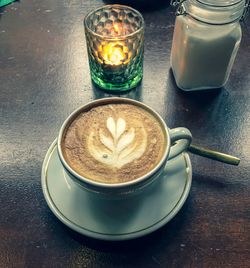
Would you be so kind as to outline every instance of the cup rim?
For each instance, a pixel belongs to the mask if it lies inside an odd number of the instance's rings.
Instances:
[[[162,167],[165,163],[168,158],[170,150],[171,144],[170,136],[167,125],[160,115],[152,108],[145,104],[139,101],[132,99],[128,98],[114,97],[108,97],[106,98],[98,99],[87,103],[79,107],[72,112],[66,119],[62,125],[59,132],[57,143],[57,147],[59,158],[64,167],[69,173],[81,183],[86,184],[98,189],[102,188],[111,189],[115,189],[126,188],[130,186],[136,185],[146,181],[155,175]],[[133,104],[142,108],[146,110],[152,114],[160,123],[166,139],[165,151],[164,152],[161,159],[155,167],[147,173],[134,180],[118,183],[105,183],[92,180],[83,176],[79,174],[72,168],[70,166],[65,159],[62,150],[62,140],[64,133],[65,128],[84,110],[90,109],[97,106],[111,103],[126,103]]]
[[[93,35],[106,40],[112,41],[123,40],[123,39],[132,37],[142,31],[143,31],[144,27],[144,19],[141,13],[137,10],[131,7],[126,5],[114,4],[110,4],[108,5],[104,5],[89,12],[84,18],[83,24],[84,24],[86,30],[92,34]],[[108,8],[109,7],[117,7],[125,9],[125,8],[131,10],[136,13],[140,17],[141,21],[141,25],[140,28],[135,31],[131,33],[126,35],[122,35],[115,37],[110,37],[102,35],[97,33],[91,29],[89,27],[87,23],[87,19],[94,13],[104,8]]]

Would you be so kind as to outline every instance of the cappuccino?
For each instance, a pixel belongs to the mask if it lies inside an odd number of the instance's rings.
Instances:
[[[126,103],[112,103],[110,104],[102,104],[85,111],[80,112],[69,124],[64,131],[62,139],[62,152],[66,161],[71,168],[80,175],[90,180],[108,184],[121,183],[134,180],[146,174],[156,167],[162,158],[166,147],[166,135],[162,125],[159,121],[153,114],[137,105]]]

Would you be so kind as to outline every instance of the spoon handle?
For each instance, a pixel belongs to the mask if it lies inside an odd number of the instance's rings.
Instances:
[[[202,156],[208,158],[225,163],[232,165],[239,165],[240,161],[240,159],[231,155],[225,154],[220,152],[214,151],[210,149],[199,146],[192,144],[191,144],[188,149],[188,151],[194,154]]]

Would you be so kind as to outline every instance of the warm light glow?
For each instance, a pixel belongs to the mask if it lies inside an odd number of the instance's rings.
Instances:
[[[114,65],[118,65],[125,64],[129,61],[128,56],[127,58],[128,53],[124,53],[128,51],[128,49],[123,43],[119,42],[113,42],[108,44],[103,47],[103,54],[102,52],[103,59],[105,64]]]
[[[114,28],[115,32],[119,33],[117,32],[119,32],[119,28],[118,24],[114,24]]]

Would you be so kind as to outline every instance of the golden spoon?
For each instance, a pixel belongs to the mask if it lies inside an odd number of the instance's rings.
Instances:
[[[192,144],[191,144],[188,149],[188,151],[194,154],[202,156],[208,158],[225,163],[232,165],[239,165],[240,161],[240,159],[234,156],[223,153],[206,148]]]

